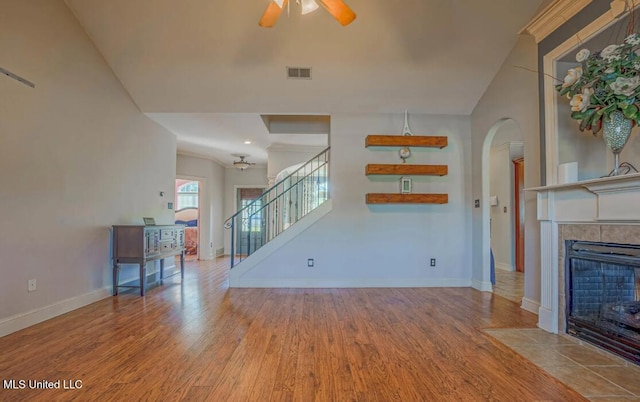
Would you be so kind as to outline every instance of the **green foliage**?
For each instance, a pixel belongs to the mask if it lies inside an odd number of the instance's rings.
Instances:
[[[556,89],[560,96],[565,96],[571,99],[571,118],[581,121],[579,127],[581,131],[587,130],[597,134],[602,127],[603,119],[608,118],[610,113],[615,110],[620,110],[627,118],[631,119],[636,123],[640,123],[640,35],[634,33],[626,37],[622,44],[608,46],[601,51],[592,53],[586,49],[581,50],[575,58],[581,65],[569,70],[563,84],[556,85]]]

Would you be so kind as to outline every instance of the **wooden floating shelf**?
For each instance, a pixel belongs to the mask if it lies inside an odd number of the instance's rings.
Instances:
[[[365,171],[366,175],[422,175],[443,176],[448,174],[448,165],[423,165],[401,164],[367,164]]]
[[[369,204],[444,204],[448,203],[448,194],[420,194],[380,193],[368,193],[366,196],[366,203]]]
[[[391,146],[422,147],[445,148],[448,144],[448,137],[444,136],[420,136],[388,135],[368,135],[365,140],[365,147],[374,146]]]

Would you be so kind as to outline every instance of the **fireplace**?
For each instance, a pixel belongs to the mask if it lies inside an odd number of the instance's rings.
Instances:
[[[565,262],[565,289],[566,301],[565,305],[566,327],[568,333],[591,343],[595,344],[640,365],[640,245],[631,245],[571,240],[565,240],[566,255]]]

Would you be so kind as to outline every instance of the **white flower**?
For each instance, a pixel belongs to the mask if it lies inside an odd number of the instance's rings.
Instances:
[[[576,83],[581,77],[583,73],[582,67],[579,66],[568,70],[567,74],[562,85],[564,87],[569,87]]]
[[[589,55],[590,57],[590,51],[586,48],[581,50],[576,54],[576,58],[577,62],[583,62],[588,59]]]
[[[584,112],[590,104],[590,98],[594,91],[592,88],[584,87],[581,94],[574,95],[570,102],[571,110],[574,111]]]
[[[610,60],[612,56],[614,56],[618,55],[619,50],[619,46],[617,45],[609,45],[602,50],[600,54],[602,58],[609,60]]]
[[[613,91],[616,95],[632,96],[636,89],[640,84],[640,76],[629,77],[631,78],[623,77],[618,77],[615,82],[611,83],[610,86]]]
[[[612,67],[607,68],[604,72],[607,74],[610,74],[615,72],[615,69]]]
[[[631,34],[624,39],[625,43],[626,43],[633,46],[640,44],[640,35],[637,34],[637,33],[633,33]]]

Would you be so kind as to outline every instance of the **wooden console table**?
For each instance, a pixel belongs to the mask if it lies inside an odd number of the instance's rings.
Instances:
[[[113,296],[118,295],[118,287],[140,287],[140,296],[144,296],[146,284],[146,262],[160,260],[160,284],[164,278],[164,258],[180,255],[180,270],[181,278],[184,279],[184,258],[185,254],[184,237],[184,225],[160,225],[154,226],[132,225],[113,225]],[[122,263],[139,264],[140,286],[119,285],[119,271]]]

